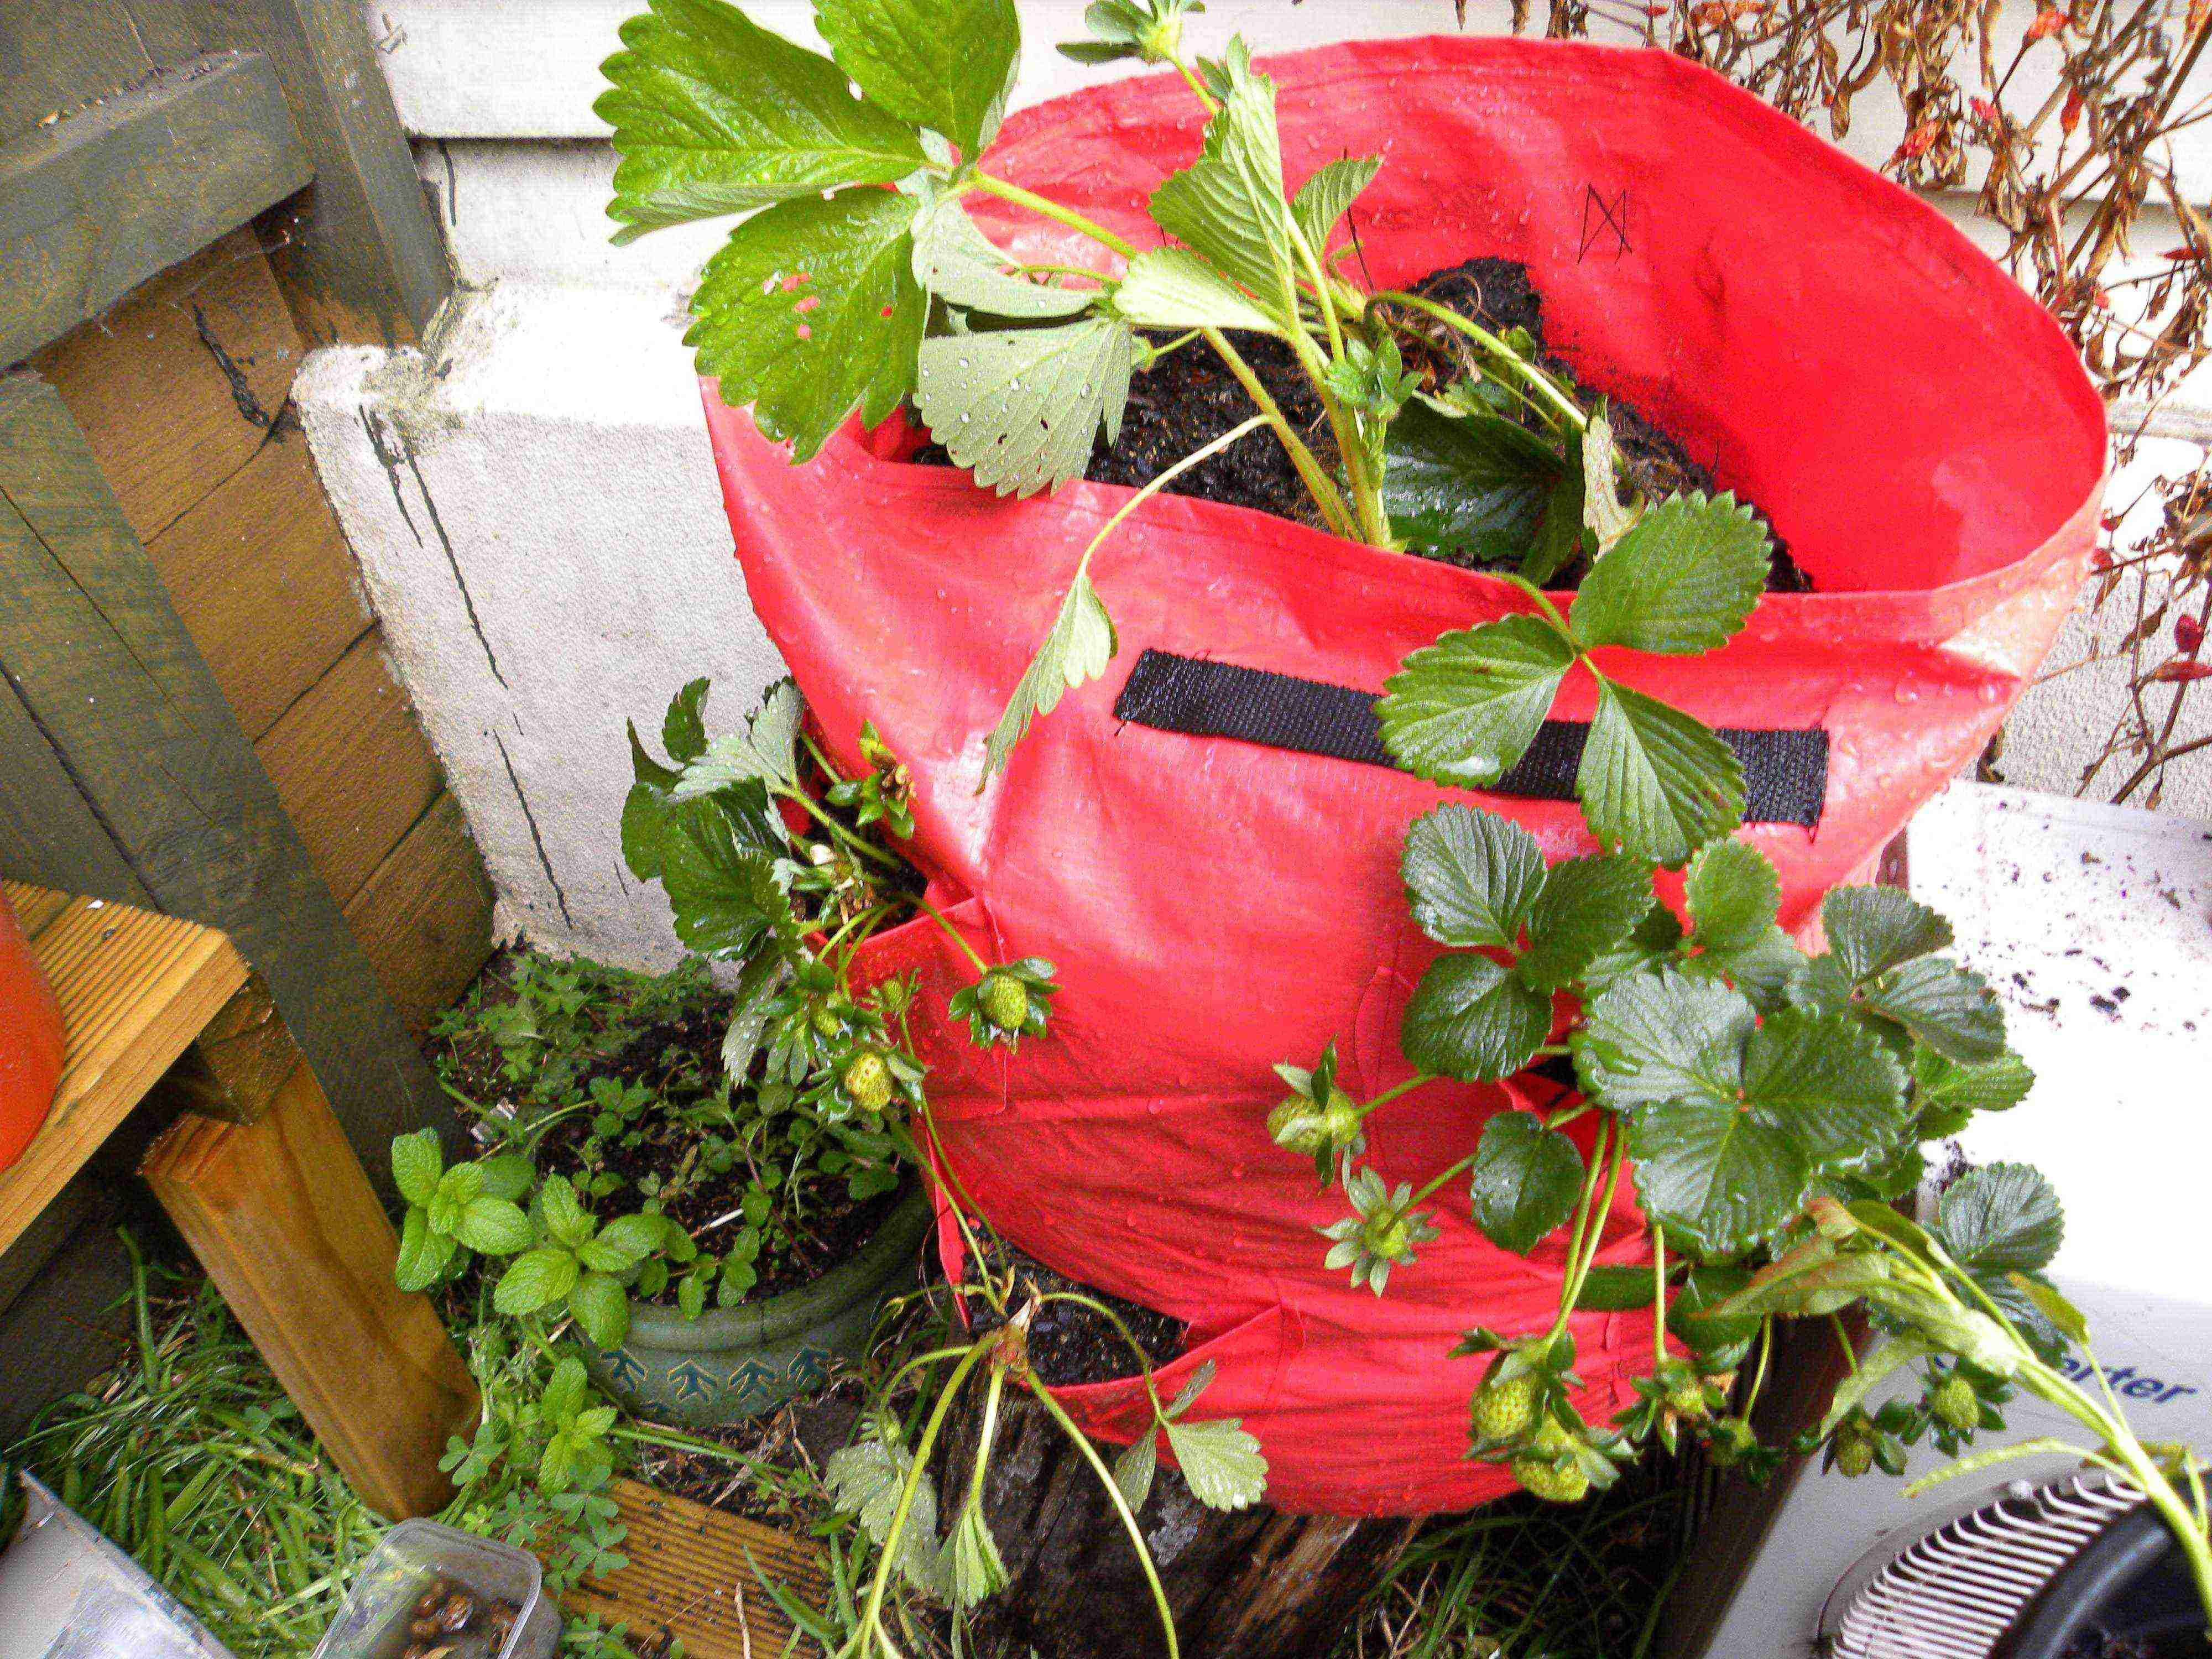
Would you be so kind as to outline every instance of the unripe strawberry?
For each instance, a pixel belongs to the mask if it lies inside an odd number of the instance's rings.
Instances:
[[[826,1001],[814,1005],[811,1016],[811,1027],[818,1036],[825,1039],[836,1037],[842,1028],[842,1022],[837,1010]]]
[[[1538,1378],[1531,1373],[1524,1373],[1508,1378],[1496,1378],[1484,1383],[1477,1391],[1471,1406],[1472,1423],[1477,1436],[1487,1442],[1508,1441],[1527,1431],[1534,1420],[1539,1390]]]
[[[1868,1473],[1872,1466],[1875,1438],[1870,1426],[1856,1420],[1847,1420],[1838,1430],[1833,1441],[1833,1464],[1837,1471],[1848,1478],[1856,1478]]]
[[[1546,1501],[1561,1504],[1579,1502],[1589,1492],[1589,1475],[1577,1462],[1556,1462],[1533,1455],[1513,1460],[1510,1467],[1514,1478],[1530,1493]]]
[[[1980,1419],[1980,1404],[1971,1382],[1954,1372],[1939,1383],[1933,1392],[1930,1407],[1936,1418],[1954,1429],[1970,1430],[1978,1426]]]
[[[1395,1210],[1383,1210],[1370,1217],[1363,1230],[1364,1242],[1370,1254],[1382,1261],[1394,1262],[1406,1260],[1411,1256],[1413,1242],[1410,1226],[1405,1215]]]
[[[1270,1137],[1277,1145],[1301,1156],[1312,1157],[1327,1141],[1326,1117],[1309,1098],[1300,1095],[1291,1095],[1280,1101],[1270,1112],[1266,1122]]]
[[[884,1054],[874,1049],[864,1049],[848,1063],[841,1079],[844,1091],[857,1105],[872,1113],[880,1113],[889,1105],[893,1095],[893,1079]]]
[[[1706,1415],[1708,1408],[1706,1398],[1702,1386],[1693,1382],[1685,1382],[1678,1384],[1668,1390],[1665,1397],[1667,1407],[1680,1418],[1694,1420],[1702,1419]]]
[[[995,969],[985,975],[979,987],[978,1002],[991,1024],[1002,1032],[1021,1031],[1030,1011],[1030,996],[1028,986],[1012,974]]]
[[[1360,1135],[1362,1129],[1362,1115],[1356,1102],[1341,1088],[1331,1087],[1322,1117],[1324,1131],[1331,1146],[1339,1148],[1349,1147]]]

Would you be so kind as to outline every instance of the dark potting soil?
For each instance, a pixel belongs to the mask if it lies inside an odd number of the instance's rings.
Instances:
[[[741,1159],[726,1175],[690,1176],[698,1161],[703,1130],[691,1114],[712,1103],[734,997],[702,980],[696,991],[672,1006],[656,999],[654,1018],[619,1030],[620,1041],[586,1051],[569,1086],[574,1099],[586,1099],[595,1079],[646,1087],[659,1103],[639,1114],[633,1124],[636,1145],[618,1135],[599,1139],[586,1159],[595,1114],[591,1109],[570,1112],[553,1122],[536,1145],[533,1161],[540,1175],[564,1174],[584,1193],[595,1176],[613,1176],[621,1187],[586,1203],[603,1220],[641,1208],[646,1177],[658,1177],[665,1212],[690,1232],[703,1252],[720,1255],[743,1218],[738,1214],[750,1171]],[[842,1177],[823,1175],[805,1183],[802,1210],[787,1227],[770,1229],[755,1267],[759,1278],[744,1299],[752,1304],[804,1286],[850,1258],[873,1236],[905,1195],[905,1188],[855,1201]],[[549,1109],[520,1083],[506,1077],[498,1047],[481,1036],[457,1042],[448,1069],[455,1088],[493,1113],[512,1109],[526,1124]],[[486,969],[487,995],[495,997],[502,958]],[[674,1307],[673,1288],[648,1301]]]
[[[2191,1629],[2162,1635],[2135,1638],[2112,1638],[2099,1632],[2087,1632],[2069,1642],[2061,1659],[2204,1659],[2212,1649],[2203,1634]]]
[[[1097,441],[1085,476],[1088,480],[1137,488],[1257,412],[1255,406],[1217,354],[1194,345],[1175,350],[1151,370],[1133,375],[1119,437],[1111,446]],[[1318,511],[1274,434],[1261,429],[1238,441],[1167,484],[1165,491],[1258,510],[1318,526]],[[1521,327],[1535,341],[1543,368],[1564,373],[1567,366],[1545,349],[1541,296],[1520,262],[1482,257],[1437,270],[1411,286],[1413,291],[1498,332]],[[1625,471],[1649,501],[1679,491],[1717,491],[1714,476],[1634,404],[1615,398],[1607,408]],[[1331,452],[1322,409],[1289,346],[1270,336],[1229,330],[1229,337],[1293,425],[1326,462]],[[1442,346],[1407,353],[1407,368],[1427,372],[1432,391],[1462,373],[1453,350]],[[1776,535],[1767,591],[1808,592],[1812,585]],[[932,441],[912,455],[919,464],[951,465],[944,447]],[[1577,586],[1580,573],[1571,568],[1563,585]],[[1172,337],[1156,331],[1147,336],[1158,345]],[[1763,510],[1753,508],[1773,536]]]
[[[1049,1302],[1039,1308],[1029,1330],[1028,1352],[1032,1366],[1047,1384],[1070,1386],[1115,1380],[1137,1374],[1128,1344],[1109,1322],[1089,1309],[1070,1303]],[[995,1237],[986,1233],[981,1243],[991,1275],[1002,1281],[1011,1267],[1016,1280],[1007,1307],[1018,1315],[1031,1292],[1079,1292],[1111,1309],[1128,1328],[1155,1370],[1181,1353],[1188,1328],[1185,1322],[1060,1274]],[[980,1336],[1006,1322],[984,1297],[966,1297],[972,1330]]]

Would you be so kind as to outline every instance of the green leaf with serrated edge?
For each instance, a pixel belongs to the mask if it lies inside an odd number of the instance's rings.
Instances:
[[[1221,67],[1224,77],[1219,107],[1208,122],[1200,160],[1163,182],[1150,198],[1150,215],[1161,229],[1196,252],[1273,309],[1286,309],[1299,270],[1293,251],[1297,231],[1285,196],[1273,81],[1251,70],[1249,54],[1241,40],[1234,39]]]
[[[1480,788],[1494,783],[1522,757],[1544,722],[1574,654],[1571,647],[1547,622],[1533,617],[1513,616],[1470,629],[1445,633],[1436,643],[1411,653],[1387,684],[1377,707],[1384,744],[1400,766],[1432,781]]]
[[[1628,975],[1680,962],[1679,949],[1682,937],[1680,923],[1670,909],[1656,902],[1623,941],[1601,954],[1584,968],[1582,976],[1586,996],[1592,995]]]
[[[1540,848],[1528,832],[1501,816],[1460,805],[1447,805],[1417,818],[1407,831],[1401,860],[1401,872],[1413,919],[1432,939],[1449,946],[1514,948],[1547,875]]]
[[[1762,939],[1776,922],[1780,887],[1774,867],[1755,848],[1738,840],[1708,842],[1691,861],[1686,876],[1685,892],[1696,942],[1703,948],[1724,954],[1744,950]]]
[[[723,1070],[735,1082],[747,1078],[775,1010],[776,996],[788,972],[787,964],[779,954],[763,952],[749,961],[739,976],[733,1006],[720,1052]]]
[[[1598,707],[1577,774],[1577,790],[1590,827],[1602,844],[1647,858],[1668,868],[1680,866],[1705,842],[1729,834],[1741,821],[1744,805],[1743,772],[1735,755],[1713,732],[1693,717],[1608,679],[1600,684]]]
[[[652,9],[623,24],[623,46],[601,69],[611,86],[595,102],[594,112],[613,128],[612,144],[620,157],[609,215],[623,224],[614,238],[622,243],[657,228],[807,198],[839,185],[888,184],[922,167],[924,153],[914,128],[872,104],[853,97],[845,72],[832,62],[761,29],[722,0],[653,0]]]
[[[1926,1343],[1912,1335],[1887,1337],[1871,1353],[1860,1359],[1851,1371],[1837,1384],[1829,1407],[1818,1431],[1824,1437],[1870,1394],[1873,1389],[1898,1370],[1928,1358],[1933,1352]]]
[[[1263,1496],[1267,1467],[1256,1438],[1243,1429],[1237,1419],[1220,1419],[1200,1422],[1172,1420],[1164,1425],[1170,1449],[1194,1497],[1211,1509],[1233,1510],[1247,1508]]]
[[[1140,1509],[1149,1496],[1156,1475],[1158,1435],[1154,1425],[1148,1424],[1143,1432],[1115,1456],[1110,1468],[1116,1487],[1132,1513]]]
[[[1947,1058],[1967,1066],[1997,1060],[2004,1053],[2004,1014],[1993,993],[1979,975],[1943,958],[1920,958],[1891,969],[1864,988],[1861,1000],[1865,1009],[1904,1026],[1917,1041]]]
[[[1562,466],[1547,497],[1537,531],[1522,557],[1519,573],[1522,579],[1540,588],[1547,585],[1575,559],[1595,549],[1583,522],[1583,464],[1579,434],[1567,434],[1562,440]]]
[[[975,161],[997,129],[1020,57],[1020,28],[1013,0],[815,0],[816,21],[834,59],[871,102],[897,118],[928,128],[958,144],[963,160]]]
[[[2063,1238],[2063,1218],[2057,1196],[2048,1180],[2031,1166],[2004,1162],[1970,1170],[1944,1192],[1931,1230],[1960,1267],[1977,1274],[2038,1271],[2048,1265]]]
[[[1380,157],[1341,158],[1322,166],[1307,180],[1291,198],[1291,214],[1310,246],[1317,253],[1325,251],[1334,228],[1359,194],[1371,183],[1382,164]]]
[[[1722,1306],[1749,1284],[1750,1270],[1734,1265],[1701,1263],[1694,1266],[1668,1310],[1668,1330],[1705,1359],[1707,1370],[1728,1368],[1720,1357],[1756,1338],[1763,1321],[1757,1317],[1721,1313]]]
[[[1431,964],[1405,1008],[1400,1040],[1406,1058],[1422,1071],[1471,1081],[1488,1081],[1510,1075],[1525,1066],[1549,1032],[1553,1014],[1549,998],[1528,988],[1486,957],[1473,953],[1443,955]]]
[[[1026,670],[987,744],[985,777],[1004,768],[1010,752],[1025,733],[1032,719],[1050,713],[1065,692],[1102,675],[1118,647],[1112,621],[1086,574],[1079,574],[1066,595],[1051,628]]]
[[[412,1205],[427,1205],[436,1192],[444,1172],[443,1158],[436,1130],[426,1128],[395,1138],[392,1144],[391,1158],[395,1185],[401,1196]]]
[[[2078,1346],[2087,1344],[2087,1319],[2079,1309],[2047,1281],[2017,1270],[2007,1273],[2004,1279],[2067,1340]]]
[[[1409,547],[1480,565],[1516,560],[1528,551],[1564,465],[1559,455],[1516,422],[1491,415],[1444,416],[1418,401],[1407,405],[1387,429],[1381,494],[1392,531]]]
[[[583,1273],[568,1292],[568,1305],[585,1336],[600,1348],[619,1347],[628,1334],[630,1321],[628,1291],[616,1278],[604,1272]]]
[[[1742,1080],[1742,1049],[1756,1023],[1752,1007],[1740,994],[1719,984],[1666,969],[1619,979],[1589,1004],[1583,1024],[1571,1040],[1577,1075],[1585,1092],[1618,1112],[1677,1099],[1698,1098],[1736,1108]]]
[[[566,1176],[556,1173],[547,1176],[536,1194],[535,1207],[547,1237],[570,1249],[592,1235],[596,1224],[580,1205],[571,1181]]]
[[[519,1153],[499,1154],[480,1160],[477,1166],[482,1175],[482,1192],[492,1197],[519,1202],[526,1196],[534,1179],[534,1170],[528,1158]]]
[[[825,1484],[836,1505],[855,1516],[872,1542],[883,1548],[889,1540],[902,1490],[914,1468],[910,1452],[902,1445],[892,1446],[871,1427],[854,1444],[832,1454],[825,1465]],[[945,1589],[939,1553],[935,1545],[939,1529],[936,1488],[927,1470],[919,1476],[895,1560],[903,1576],[918,1589],[941,1599]]]
[[[774,858],[738,842],[729,817],[709,799],[689,803],[672,817],[671,831],[665,842],[662,880],[671,904],[676,933],[687,947],[711,958],[743,960],[768,937],[788,938],[796,930],[787,896],[777,882]]]
[[[1906,962],[1949,948],[1954,937],[1948,921],[1894,887],[1840,887],[1831,891],[1822,903],[1822,922],[1832,957],[1851,982],[1859,984]]]
[[[1565,989],[1580,980],[1591,963],[1623,945],[1655,903],[1649,865],[1620,854],[1566,860],[1551,867],[1528,921],[1531,945],[1514,965],[1517,975],[1534,988],[1547,994]]]
[[[1208,1358],[1196,1368],[1174,1398],[1163,1407],[1162,1415],[1170,1420],[1181,1418],[1211,1384],[1218,1371],[1217,1362]],[[1329,1048],[1333,1059],[1334,1043]]]
[[[663,745],[672,761],[679,766],[688,765],[705,750],[707,740],[703,720],[703,706],[711,689],[711,680],[701,677],[688,683],[674,696],[665,715],[662,731]]]
[[[688,801],[753,779],[784,790],[797,787],[796,739],[804,703],[794,684],[787,678],[769,688],[760,708],[750,716],[743,727],[711,741],[689,762],[668,796],[672,802]]]
[[[591,1243],[599,1247],[613,1264],[602,1271],[623,1272],[647,1256],[660,1244],[662,1230],[659,1217],[644,1213],[635,1213],[614,1218],[601,1228]]]
[[[1579,1198],[1584,1175],[1583,1159],[1572,1139],[1547,1127],[1531,1112],[1512,1111],[1494,1115],[1481,1132],[1470,1177],[1472,1214],[1478,1227],[1499,1247],[1523,1255],[1571,1218]]]
[[[1808,1177],[1803,1158],[1788,1133],[1757,1121],[1734,1104],[1707,1100],[1681,1100],[1651,1105],[1630,1121],[1629,1142],[1638,1188],[1646,1213],[1699,1255],[1729,1257],[1750,1249],[1786,1225],[1797,1212]]]
[[[1000,317],[1032,319],[1073,316],[1089,308],[1099,297],[1100,290],[1050,287],[1014,274],[1015,258],[988,240],[956,195],[926,191],[913,228],[915,279],[927,292],[954,306]]]
[[[533,1313],[558,1303],[568,1296],[577,1280],[578,1267],[574,1255],[558,1247],[539,1247],[517,1256],[503,1273],[495,1288],[494,1306],[498,1312],[511,1316]]]
[[[1903,1139],[1910,1121],[1902,1073],[1880,1041],[1847,1014],[1817,1016],[1785,1007],[1768,1016],[1749,1038],[1744,1052],[1743,1089],[1750,1111],[1762,1121],[1787,1133],[1802,1151],[1810,1170],[1851,1172],[1877,1163]]]
[[[1713,954],[1713,958],[1737,988],[1763,1014],[1789,1005],[1789,990],[1804,968],[1806,956],[1779,927],[1771,927],[1748,946]]]
[[[1577,1311],[1628,1311],[1651,1307],[1654,1300],[1654,1275],[1650,1267],[1643,1265],[1625,1266],[1603,1264],[1591,1265],[1576,1298]]]
[[[667,797],[665,791],[646,782],[635,783],[627,793],[620,821],[620,845],[625,865],[641,881],[658,879],[662,873],[666,830]]]
[[[914,390],[915,359],[927,311],[926,297],[912,276],[911,226],[915,198],[896,191],[863,188],[782,203],[742,222],[704,267],[684,342],[696,349],[698,373],[719,382],[719,396],[734,407],[750,404],[757,423],[770,438],[791,442],[795,460],[806,460],[855,409],[869,424],[882,422]]]
[[[1148,250],[1131,261],[1121,283],[1114,289],[1113,309],[1121,318],[1139,326],[1166,329],[1217,328],[1280,333],[1283,325],[1273,311],[1262,308],[1196,254],[1178,247]]]
[[[1912,1067],[1917,1106],[1953,1108],[1970,1111],[2008,1110],[2026,1097],[2034,1084],[2034,1073],[2016,1054],[2007,1052],[1991,1061],[1964,1066],[1921,1045],[1913,1051]]]
[[[511,1200],[481,1194],[465,1206],[455,1236],[471,1249],[481,1255],[498,1256],[512,1255],[529,1249],[535,1241],[534,1229],[521,1209]]]
[[[411,1292],[423,1291],[436,1282],[454,1255],[455,1243],[450,1237],[430,1229],[425,1212],[420,1206],[410,1206],[404,1217],[395,1270],[395,1283],[399,1289]]]
[[[1055,487],[1083,472],[1103,422],[1111,440],[1126,403],[1136,339],[1127,325],[1114,318],[1096,316],[1049,327],[945,336],[923,342],[919,356],[916,406],[955,464],[971,469],[977,483],[1005,494],[1027,495]]]
[[[972,1607],[1005,1588],[1009,1580],[1006,1567],[977,1501],[965,1503],[955,1518],[951,1535],[944,1545],[944,1580],[950,1588],[951,1604],[957,1608]]]
[[[1568,620],[1577,642],[1587,649],[1609,646],[1670,654],[1698,654],[1717,649],[1741,629],[1763,592],[1768,571],[1770,543],[1763,526],[1729,494],[1711,500],[1697,494],[1670,497],[1650,511],[1595,563],[1576,596]]]
[[[680,768],[672,768],[654,759],[644,747],[634,720],[628,720],[626,726],[635,782],[651,786],[657,791],[664,792],[672,787],[681,775]]]
[[[1637,521],[1635,514],[1619,501],[1617,453],[1610,424],[1603,414],[1592,416],[1582,435],[1579,457],[1582,474],[1583,522],[1595,541],[1595,552],[1601,557],[1616,545]]]

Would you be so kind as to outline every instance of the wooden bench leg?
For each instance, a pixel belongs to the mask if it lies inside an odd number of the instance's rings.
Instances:
[[[140,1170],[337,1466],[370,1507],[394,1520],[436,1511],[452,1498],[452,1486],[437,1468],[451,1435],[473,1433],[479,1397],[464,1362],[428,1299],[399,1291],[393,1279],[398,1238],[310,1068],[298,1060],[251,1121],[222,1121],[187,1111],[148,1150]]]

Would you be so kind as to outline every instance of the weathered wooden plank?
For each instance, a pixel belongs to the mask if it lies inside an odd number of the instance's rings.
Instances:
[[[32,375],[0,376],[0,667],[145,889],[163,908],[223,928],[265,981],[356,1143],[381,1171],[389,1138],[424,1122],[450,1127],[451,1110],[309,859],[277,796],[54,392]]]
[[[299,697],[257,744],[257,750],[316,868],[342,907],[351,899],[444,790],[441,769],[386,663],[380,631],[372,628],[315,684]]]
[[[64,1039],[63,1068],[52,1114],[15,1163],[0,1172],[0,1251],[25,1232],[208,1024],[248,981],[246,965],[222,933],[182,919],[96,900],[76,899],[33,940],[33,954],[52,983],[61,1007]],[[29,907],[33,896],[10,884],[8,896]]]
[[[120,902],[146,902],[149,896],[106,828],[73,783],[58,752],[22,703],[16,690],[0,676],[0,876],[37,882],[47,886]]]
[[[359,6],[349,0],[177,0],[200,31],[205,49],[252,49],[267,53],[277,71],[318,174],[314,186],[265,220],[276,265],[303,333],[313,343],[404,343],[417,341],[452,289],[452,272]]]
[[[305,185],[313,173],[269,59],[251,52],[209,55],[159,72],[145,83],[0,147],[0,364],[21,358],[100,313],[133,287],[198,251]]]
[[[220,483],[146,546],[147,555],[168,590],[174,607],[248,737],[264,745],[283,717],[288,720],[371,629],[371,620],[356,589],[352,555],[317,477],[303,434],[295,430],[264,444],[235,475]],[[349,884],[332,882],[342,901],[358,884],[358,875]],[[426,794],[406,809],[410,822],[428,799]]]
[[[244,227],[141,286],[110,311],[36,355],[28,365],[55,386],[99,463],[134,532],[162,564],[158,539],[179,516],[282,437],[298,442],[284,405],[305,349],[254,230]]]
[[[424,1296],[400,1291],[393,1280],[398,1244],[392,1225],[303,1059],[255,1123],[222,1122],[188,1113],[170,1127],[148,1152],[140,1170],[342,1474],[371,1507],[394,1519],[434,1512],[452,1498],[452,1486],[437,1468],[449,1437],[474,1423],[477,1391],[434,1308]]]
[[[159,64],[132,26],[127,0],[11,0],[0,18],[0,143],[143,82]]]
[[[627,1534],[621,1547],[629,1566],[570,1589],[562,1600],[569,1612],[623,1625],[633,1644],[649,1651],[678,1639],[690,1659],[766,1659],[786,1651],[792,1627],[757,1577],[755,1565],[805,1604],[820,1607],[827,1591],[818,1548],[811,1542],[623,1478],[611,1487]]]
[[[442,793],[347,906],[346,918],[392,1000],[417,1037],[428,1032],[431,1020],[465,989],[490,952],[494,895],[456,799]]]
[[[45,1261],[24,1291],[0,1313],[0,1443],[10,1442],[42,1406],[83,1384],[121,1358],[129,1347],[131,1313],[121,1298],[131,1285],[131,1261],[108,1213],[101,1212],[87,1218]]]

